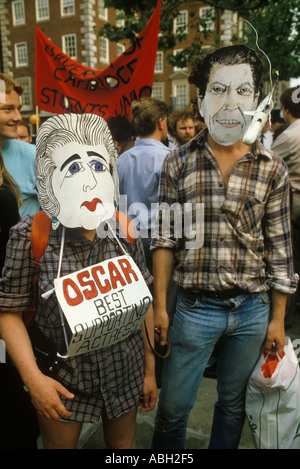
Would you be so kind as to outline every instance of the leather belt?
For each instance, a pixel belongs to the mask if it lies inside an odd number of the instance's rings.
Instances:
[[[248,293],[245,291],[238,287],[235,287],[230,289],[225,290],[215,291],[199,290],[199,292],[197,292],[189,290],[181,289],[182,293],[186,295],[191,296],[190,295],[194,297],[205,296],[209,298],[220,300],[227,300],[231,298],[234,298],[240,295]]]

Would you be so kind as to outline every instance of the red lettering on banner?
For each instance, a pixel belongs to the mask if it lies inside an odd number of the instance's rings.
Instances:
[[[96,298],[99,294],[106,294],[113,290],[126,286],[126,284],[130,284],[134,281],[138,282],[138,277],[129,260],[122,258],[118,260],[119,268],[117,262],[109,261],[107,265],[107,269],[100,264],[77,273],[75,279],[65,278],[62,285],[63,294],[67,303],[71,306],[77,306],[85,300],[83,299],[90,300]],[[107,305],[109,309],[110,302]]]
[[[121,275],[115,264],[113,262],[109,262],[108,266],[111,279],[111,284],[113,289],[114,289],[118,288],[117,283],[118,282],[120,282],[122,287],[123,286],[127,285],[124,279]]]
[[[90,280],[91,281],[84,281],[85,278],[89,278],[91,274],[87,271],[86,271],[79,273],[77,276],[79,283],[82,287],[89,286],[91,290],[87,289],[83,290],[82,292],[87,300],[94,298],[98,295],[98,291],[95,285],[94,281]]]
[[[158,0],[155,11],[143,30],[128,49],[103,70],[96,70],[79,63],[68,56],[57,46],[36,26],[36,46],[35,50],[36,66],[36,103],[42,110],[57,114],[66,112],[85,113],[95,113],[107,119],[112,115],[126,115],[130,117],[130,104],[134,100],[145,95],[151,95],[157,50],[160,18],[161,0]],[[64,97],[69,101],[69,107],[65,110]]]
[[[134,280],[138,281],[138,278],[136,274],[132,268],[130,264],[129,260],[125,259],[119,259],[118,262],[126,279],[129,284],[132,283],[131,275],[132,275]]]
[[[63,293],[65,298],[67,302],[70,306],[76,306],[82,302],[83,300],[83,296],[79,288],[73,280],[68,278],[63,280]],[[74,290],[73,291],[76,293],[76,297],[72,298],[70,297],[68,289],[70,288]]]
[[[91,271],[93,277],[100,292],[104,294],[105,293],[109,292],[111,290],[111,286],[108,280],[106,278],[104,286],[102,285],[98,276],[98,272],[102,275],[106,273],[101,265],[99,266],[93,267]]]

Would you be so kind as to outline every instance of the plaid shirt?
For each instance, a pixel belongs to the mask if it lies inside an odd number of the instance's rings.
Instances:
[[[99,421],[104,405],[109,418],[115,418],[138,405],[142,391],[144,346],[142,329],[140,329],[128,338],[112,346],[65,360],[63,365],[59,368],[56,379],[68,389],[72,389],[75,394],[74,400],[67,400],[61,397],[62,402],[72,414],[71,420],[95,423]],[[32,216],[26,216],[12,229],[7,248],[6,261],[0,281],[0,312],[24,312],[30,307],[32,300],[32,280],[34,269],[33,259],[30,245]],[[65,354],[63,332],[55,293],[47,299],[41,299],[41,294],[53,288],[53,279],[57,277],[62,231],[61,227],[55,231],[51,230],[48,245],[40,261],[40,271],[38,283],[39,299],[36,321],[43,333],[55,343],[57,349],[61,354]],[[102,240],[96,236],[92,242],[85,237],[75,238],[71,237],[67,229],[61,274],[63,276],[99,262],[122,254],[113,239],[108,237]],[[145,266],[144,253],[138,238],[133,249],[125,237],[121,242],[126,250],[133,258],[142,273],[147,284],[151,283],[152,278]]]
[[[203,290],[216,291],[239,287],[245,291],[254,292],[265,291],[272,288],[284,293],[295,293],[298,277],[294,274],[291,249],[288,171],[284,162],[257,142],[254,146],[253,151],[246,154],[237,162],[228,182],[227,192],[224,186],[217,162],[207,142],[206,129],[187,144],[175,150],[166,157],[162,167],[159,191],[160,207],[167,207],[173,204],[181,206],[198,203],[204,204],[204,218],[193,216],[193,222],[198,234],[202,229],[203,237],[203,244],[201,248],[188,248],[189,238],[183,230],[183,236],[177,236],[175,230],[176,218],[170,213],[170,232],[166,236],[161,231],[155,233],[152,242],[152,249],[161,248],[169,248],[175,251],[175,262],[174,279],[181,287],[195,291]]]

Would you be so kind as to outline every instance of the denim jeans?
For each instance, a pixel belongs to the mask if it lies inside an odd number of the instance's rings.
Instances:
[[[214,449],[234,449],[238,447],[245,419],[245,390],[248,379],[262,349],[269,321],[270,301],[268,293],[244,294],[228,300],[219,300],[179,291],[177,307],[170,333],[171,353],[164,363],[162,386],[160,394],[152,445],[152,449],[183,449],[185,444],[187,421],[195,400],[198,388],[205,368],[214,348],[215,343],[219,341],[219,354],[217,383],[218,399],[215,409],[209,448]]]

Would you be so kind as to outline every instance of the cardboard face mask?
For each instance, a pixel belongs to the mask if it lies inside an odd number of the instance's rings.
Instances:
[[[77,228],[81,227],[87,230],[94,230],[104,221],[112,217],[118,202],[118,182],[115,158],[116,154],[112,138],[105,121],[99,116],[88,114],[65,114],[49,118],[41,127],[37,136],[37,160],[36,164],[38,196],[41,207],[53,221],[53,228],[57,227],[59,223],[68,228]]]
[[[207,85],[205,96],[203,98],[199,97],[198,102],[199,111],[205,122],[209,132],[214,141],[221,145],[227,146],[232,145],[242,139],[252,118],[244,114],[245,111],[252,111],[256,109],[257,105],[257,97],[255,93],[253,78],[251,69],[249,64],[225,65],[217,63],[212,67]]]

